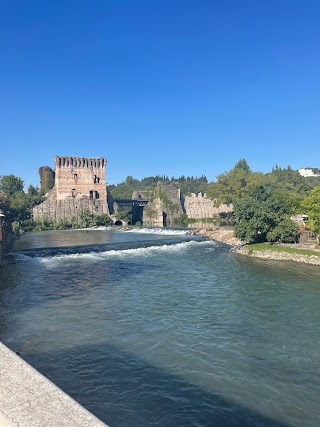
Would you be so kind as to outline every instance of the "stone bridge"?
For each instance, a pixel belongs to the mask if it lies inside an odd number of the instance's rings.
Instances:
[[[134,206],[142,207],[146,206],[149,202],[149,200],[141,199],[114,199],[114,201],[119,207],[126,206],[131,206],[136,207]]]

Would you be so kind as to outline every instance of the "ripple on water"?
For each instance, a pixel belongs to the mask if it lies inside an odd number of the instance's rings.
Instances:
[[[211,242],[180,241],[174,245],[152,246],[95,253],[60,255],[55,257],[23,259],[7,267],[0,299],[0,329],[3,339],[35,366],[81,403],[112,426],[154,426],[269,425],[312,426],[319,425],[318,403],[320,399],[319,354],[320,321],[319,300],[319,271],[310,266],[289,266],[247,259],[228,252],[226,246]],[[121,233],[129,241],[135,242],[136,233]]]

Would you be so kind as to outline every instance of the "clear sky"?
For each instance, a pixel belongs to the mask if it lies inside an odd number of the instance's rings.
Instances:
[[[48,165],[52,167],[54,155],[103,156],[108,158],[107,183],[118,183],[130,175],[139,178],[156,174],[172,176],[205,174],[212,181],[217,174],[230,169],[239,158],[246,158],[253,170],[269,171],[275,164],[296,168],[307,166],[320,167],[320,0],[298,0],[47,0],[0,0],[0,175],[13,173],[23,178],[26,184],[38,184],[38,166]]]

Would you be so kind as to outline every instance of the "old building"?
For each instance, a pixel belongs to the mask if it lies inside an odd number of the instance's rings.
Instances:
[[[55,182],[54,186],[49,192],[45,201],[33,209],[33,216],[35,220],[44,217],[51,219],[65,218],[66,219],[77,218],[82,208],[98,214],[109,214],[107,202],[106,177],[106,165],[107,161],[105,157],[99,158],[73,157],[63,156],[55,156]]]

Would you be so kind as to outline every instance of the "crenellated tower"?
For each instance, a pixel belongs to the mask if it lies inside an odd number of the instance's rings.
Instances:
[[[107,201],[106,184],[106,158],[69,157],[65,156],[55,156],[55,184],[57,200],[63,200],[71,198],[77,198],[86,197],[89,199]]]
[[[47,195],[47,199],[39,205],[33,208],[33,215],[34,219],[45,217],[52,219],[65,218],[65,219],[78,218],[80,212],[84,209],[96,214],[109,214],[107,201],[106,178],[106,169],[107,159],[103,157],[95,158],[68,156],[55,156],[55,182],[54,186]]]

